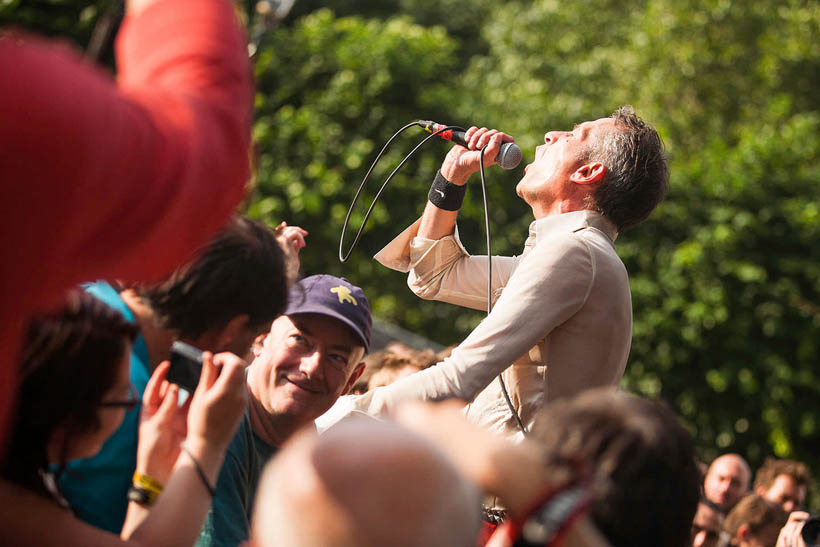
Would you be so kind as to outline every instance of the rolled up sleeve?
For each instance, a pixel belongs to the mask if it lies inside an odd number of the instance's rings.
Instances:
[[[408,277],[408,286],[418,296],[424,299],[440,301],[483,311],[487,309],[487,275],[489,266],[486,256],[471,256],[461,244],[457,227],[454,235],[435,240],[418,237],[414,238],[410,245],[411,268]],[[515,269],[519,259],[518,257],[493,257],[492,266],[492,281],[493,301],[497,299]]]

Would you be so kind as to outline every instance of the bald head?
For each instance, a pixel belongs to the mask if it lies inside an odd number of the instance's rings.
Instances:
[[[262,547],[285,545],[296,547],[312,545],[356,546],[360,547],[390,545],[402,547],[429,546],[474,546],[478,535],[480,499],[477,490],[457,473],[454,467],[436,447],[397,425],[362,418],[343,421],[319,437],[306,431],[295,436],[267,467],[260,484],[253,521],[253,543]]]
[[[737,454],[725,454],[714,460],[708,468],[704,481],[704,491],[705,497],[726,512],[732,509],[742,497],[748,493],[751,476],[751,470],[743,457]]]

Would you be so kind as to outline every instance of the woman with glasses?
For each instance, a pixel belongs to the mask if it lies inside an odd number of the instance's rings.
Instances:
[[[137,330],[116,311],[81,290],[69,291],[60,307],[31,321],[23,344],[20,390],[12,433],[3,462],[0,495],[5,501],[0,516],[0,543],[13,539],[13,544],[112,545],[119,543],[119,538],[75,519],[67,501],[61,496],[57,480],[70,460],[94,456],[119,426],[127,412],[141,405],[129,374],[131,345]],[[245,408],[244,362],[231,354],[203,354],[202,377],[195,392],[183,406],[178,405],[179,388],[165,380],[169,366],[166,361],[157,367],[146,387],[141,410],[135,486],[122,536],[147,545],[192,545],[210,504],[210,496],[224,453]],[[13,483],[54,503],[45,504],[7,483]]]

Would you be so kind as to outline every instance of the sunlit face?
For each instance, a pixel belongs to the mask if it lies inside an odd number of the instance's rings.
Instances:
[[[707,498],[725,510],[731,509],[748,491],[750,478],[748,469],[736,458],[723,456],[714,461],[708,471],[704,481],[704,491]]]
[[[117,363],[117,375],[113,385],[105,394],[97,412],[100,427],[96,430],[82,434],[71,434],[68,441],[67,460],[92,457],[98,453],[104,443],[120,426],[127,410],[127,402],[133,401],[136,407],[137,394],[130,381],[130,362],[131,344],[126,344],[125,351]],[[58,452],[53,451],[49,456],[53,463],[57,463],[61,457]],[[54,435],[62,436],[62,431],[58,430]]]
[[[338,320],[319,314],[298,314],[291,316],[281,316],[273,322],[270,333],[263,342],[262,350],[249,368],[248,381],[251,392],[269,414],[276,416],[287,416],[301,423],[308,423],[322,414],[333,405],[339,396],[350,390],[363,366],[360,362],[365,350],[350,329]]]
[[[806,486],[799,484],[791,475],[780,474],[775,479],[769,488],[760,492],[761,496],[768,500],[778,504],[788,513],[789,513],[803,506],[806,496]]]
[[[584,163],[580,160],[585,150],[606,132],[615,129],[615,118],[602,118],[597,120],[580,123],[570,131],[553,131],[546,133],[544,138],[545,144],[536,148],[535,160],[525,168],[523,177],[516,187],[517,194],[530,205],[540,202],[548,204],[565,197],[570,188],[569,176]]]

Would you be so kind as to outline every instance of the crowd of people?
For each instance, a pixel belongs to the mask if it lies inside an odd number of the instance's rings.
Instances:
[[[4,88],[10,112],[0,131],[5,153],[0,168],[10,228],[0,242],[10,260],[3,270],[3,359],[0,363],[0,545],[397,546],[488,546],[677,547],[713,545],[796,547],[816,545],[817,525],[805,508],[811,477],[806,464],[770,458],[753,474],[744,457],[727,453],[705,466],[697,460],[691,436],[667,404],[617,391],[633,336],[628,274],[615,249],[617,234],[641,224],[664,198],[669,177],[661,137],[630,108],[621,106],[612,116],[579,123],[570,131],[549,131],[515,190],[534,214],[521,256],[493,258],[492,276],[486,257],[470,255],[459,240],[456,222],[468,179],[514,138],[495,129],[471,127],[446,156],[432,184],[423,215],[376,256],[381,264],[408,273],[408,285],[418,296],[489,312],[466,340],[439,353],[399,344],[373,349],[371,308],[365,291],[350,279],[299,269],[308,230],[283,222],[274,228],[235,213],[248,176],[253,87],[245,39],[228,0],[128,0],[117,46],[119,77],[115,83],[69,51],[23,33],[0,36],[0,74],[17,77]],[[192,385],[181,380],[194,369]]]

